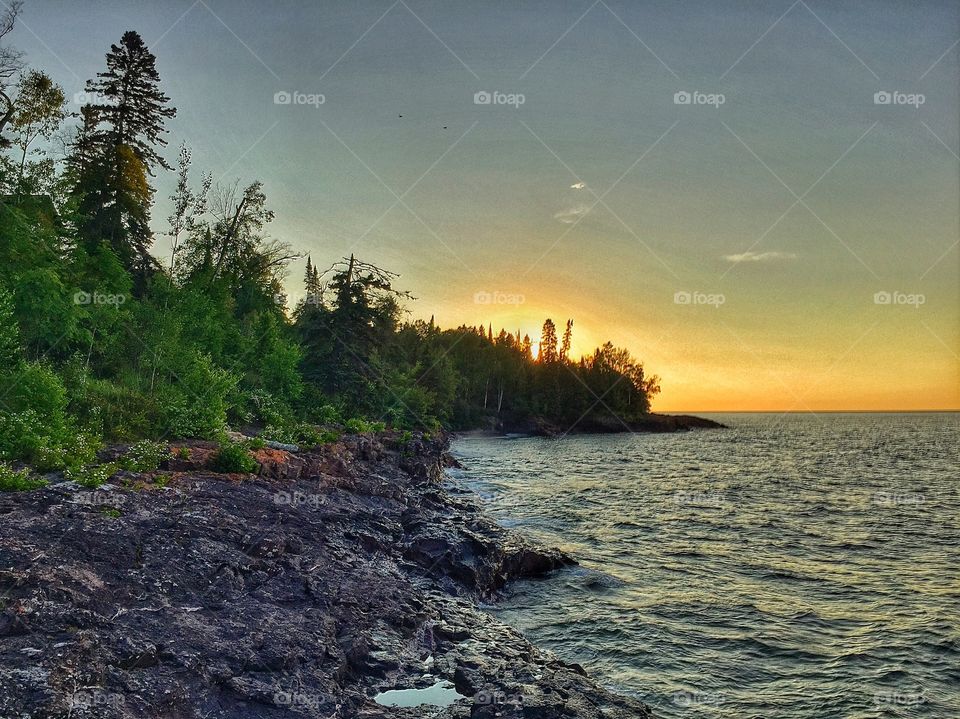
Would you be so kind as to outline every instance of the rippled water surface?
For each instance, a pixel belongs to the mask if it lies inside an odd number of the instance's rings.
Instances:
[[[664,435],[575,436],[559,439],[458,439],[453,449],[467,469],[454,472],[489,501],[489,508],[500,521],[573,553],[582,564],[543,581],[520,583],[495,612],[538,644],[584,666],[607,685],[643,698],[660,717],[815,719],[893,717],[960,718],[960,449],[960,414],[743,415],[709,415],[731,429]]]

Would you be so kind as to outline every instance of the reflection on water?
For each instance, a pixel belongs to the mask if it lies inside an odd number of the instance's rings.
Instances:
[[[664,435],[575,436],[562,439],[462,439],[453,448],[467,469],[454,473],[485,497],[497,519],[571,552],[582,564],[544,581],[518,585],[496,611],[501,618],[566,659],[580,663],[608,685],[644,698],[660,717],[772,717],[798,719],[901,717],[960,718],[960,503],[958,497],[960,414],[742,415],[709,415],[731,426],[730,430]]]

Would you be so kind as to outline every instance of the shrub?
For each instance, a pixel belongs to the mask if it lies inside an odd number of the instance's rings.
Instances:
[[[43,472],[92,461],[101,444],[99,438],[74,428],[69,424],[58,426],[50,424],[34,410],[15,413],[0,413],[0,459],[21,460],[30,464],[37,470]]]
[[[356,434],[375,432],[383,432],[386,426],[385,423],[379,421],[371,422],[358,418],[351,418],[345,422],[345,426],[348,432]]]
[[[0,371],[13,367],[20,361],[21,355],[19,329],[14,314],[13,298],[9,291],[2,285],[0,285]]]
[[[316,426],[303,422],[295,422],[280,426],[269,426],[264,429],[263,436],[270,440],[287,444],[293,444],[305,446],[315,446],[330,443],[339,439],[339,433],[328,430],[321,430]]]
[[[116,473],[118,467],[114,462],[101,465],[79,465],[68,468],[65,473],[65,477],[69,480],[73,481],[82,486],[93,489],[97,488],[107,481],[110,477]]]
[[[166,425],[176,437],[214,437],[227,426],[227,412],[231,404],[228,397],[234,394],[239,377],[215,365],[208,355],[197,353],[182,373],[177,376],[178,382],[167,386],[162,392],[164,398],[161,410]]]
[[[258,419],[268,426],[281,426],[289,423],[291,414],[288,407],[269,393],[261,390],[257,390],[249,394],[248,402],[253,408],[253,418]]]
[[[25,461],[39,471],[59,469],[69,465],[91,462],[100,444],[99,438],[78,428],[75,421],[67,414],[67,394],[63,383],[49,366],[39,363],[28,363],[0,377],[0,392],[5,394],[0,416],[0,459]]]
[[[101,425],[104,436],[121,441],[161,432],[167,428],[159,426],[159,409],[155,400],[151,397],[137,390],[118,383],[104,380],[84,378],[72,392],[70,408],[81,420],[91,425]]]
[[[0,492],[11,492],[28,491],[42,487],[47,485],[47,481],[39,478],[31,478],[28,470],[15,471],[4,463],[0,463]]]
[[[337,408],[329,404],[325,404],[313,413],[313,417],[318,424],[324,424],[328,425],[339,424],[341,421],[341,415]]]
[[[228,439],[222,439],[219,448],[213,459],[213,469],[218,472],[229,473],[252,473],[257,469],[258,463],[249,451],[247,442],[234,442]]]
[[[156,470],[165,461],[171,456],[168,447],[165,443],[143,440],[132,445],[120,461],[120,466],[127,470],[138,472],[147,472]]]

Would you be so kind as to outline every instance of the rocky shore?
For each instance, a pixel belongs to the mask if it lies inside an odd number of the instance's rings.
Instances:
[[[625,420],[615,415],[607,413],[592,413],[580,418],[573,426],[561,425],[539,417],[529,417],[506,419],[493,429],[495,434],[516,434],[551,437],[564,436],[571,434],[601,434],[631,432],[638,433],[662,433],[688,431],[698,429],[723,429],[726,425],[704,418],[691,415],[674,415],[651,413],[643,415],[641,419]]]
[[[574,561],[559,551],[535,545],[487,518],[473,496],[450,482],[444,474],[448,437],[387,435],[347,437],[336,443],[302,451],[257,449],[258,471],[248,475],[217,474],[207,469],[214,445],[195,441],[154,473],[122,472],[94,491],[63,481],[38,490],[0,496],[0,719],[134,719],[472,717],[588,718],[649,717],[646,706],[610,693],[575,666],[539,649],[479,608],[512,580],[545,574]]]

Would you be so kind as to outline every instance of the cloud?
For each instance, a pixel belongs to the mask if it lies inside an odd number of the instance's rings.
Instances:
[[[581,181],[570,186],[571,189],[580,190],[585,189],[586,187],[586,183]]]
[[[589,211],[590,207],[585,204],[579,204],[568,209],[559,212],[554,215],[554,219],[555,219],[565,224],[571,224],[575,222],[583,216]]]
[[[792,260],[797,259],[797,254],[791,253],[773,251],[758,253],[747,251],[739,254],[726,255],[722,258],[732,263],[753,262],[767,262],[783,260]]]

